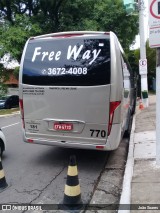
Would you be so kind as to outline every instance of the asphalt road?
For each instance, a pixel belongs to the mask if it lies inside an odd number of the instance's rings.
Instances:
[[[0,193],[0,203],[16,203],[57,204],[63,200],[64,192],[64,185],[65,187],[69,159],[70,155],[75,154],[77,160],[79,180],[81,189],[82,200],[87,203],[92,199],[93,192],[107,161],[110,152],[100,152],[87,150],[65,149],[48,146],[24,143],[22,139],[20,115],[15,115],[11,117],[0,117],[0,125],[7,139],[7,149],[3,157],[2,162],[5,175],[9,187],[4,191]]]

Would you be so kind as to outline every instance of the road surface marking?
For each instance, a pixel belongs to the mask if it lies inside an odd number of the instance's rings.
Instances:
[[[19,122],[17,123],[16,123],[6,126],[0,128],[3,129],[16,125],[21,123]]]

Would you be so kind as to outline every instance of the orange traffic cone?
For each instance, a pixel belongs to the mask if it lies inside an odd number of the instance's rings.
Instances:
[[[61,206],[61,209],[68,211],[79,212],[82,210],[83,206],[83,204],[81,198],[81,194],[79,182],[78,177],[78,172],[76,162],[76,158],[74,155],[70,157],[69,167],[68,168],[67,179],[64,192],[64,197],[62,202],[60,206]]]
[[[142,110],[144,109],[144,107],[141,99],[139,102],[139,109]]]

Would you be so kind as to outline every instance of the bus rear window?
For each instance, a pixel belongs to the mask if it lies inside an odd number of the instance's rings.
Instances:
[[[26,51],[24,59],[23,70],[23,83],[31,85],[56,86],[86,86],[103,85],[110,84],[110,44],[109,39],[104,38],[92,37],[87,38],[75,38],[77,37],[59,39],[61,38],[34,39],[29,41]]]

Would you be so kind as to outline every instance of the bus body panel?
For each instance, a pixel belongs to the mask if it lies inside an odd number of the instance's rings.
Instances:
[[[78,120],[89,123],[96,123],[103,124],[108,122],[109,109],[110,93],[110,85],[85,88],[86,87],[42,87],[23,85],[23,93],[24,113],[25,119],[42,120],[47,118],[65,120]]]

